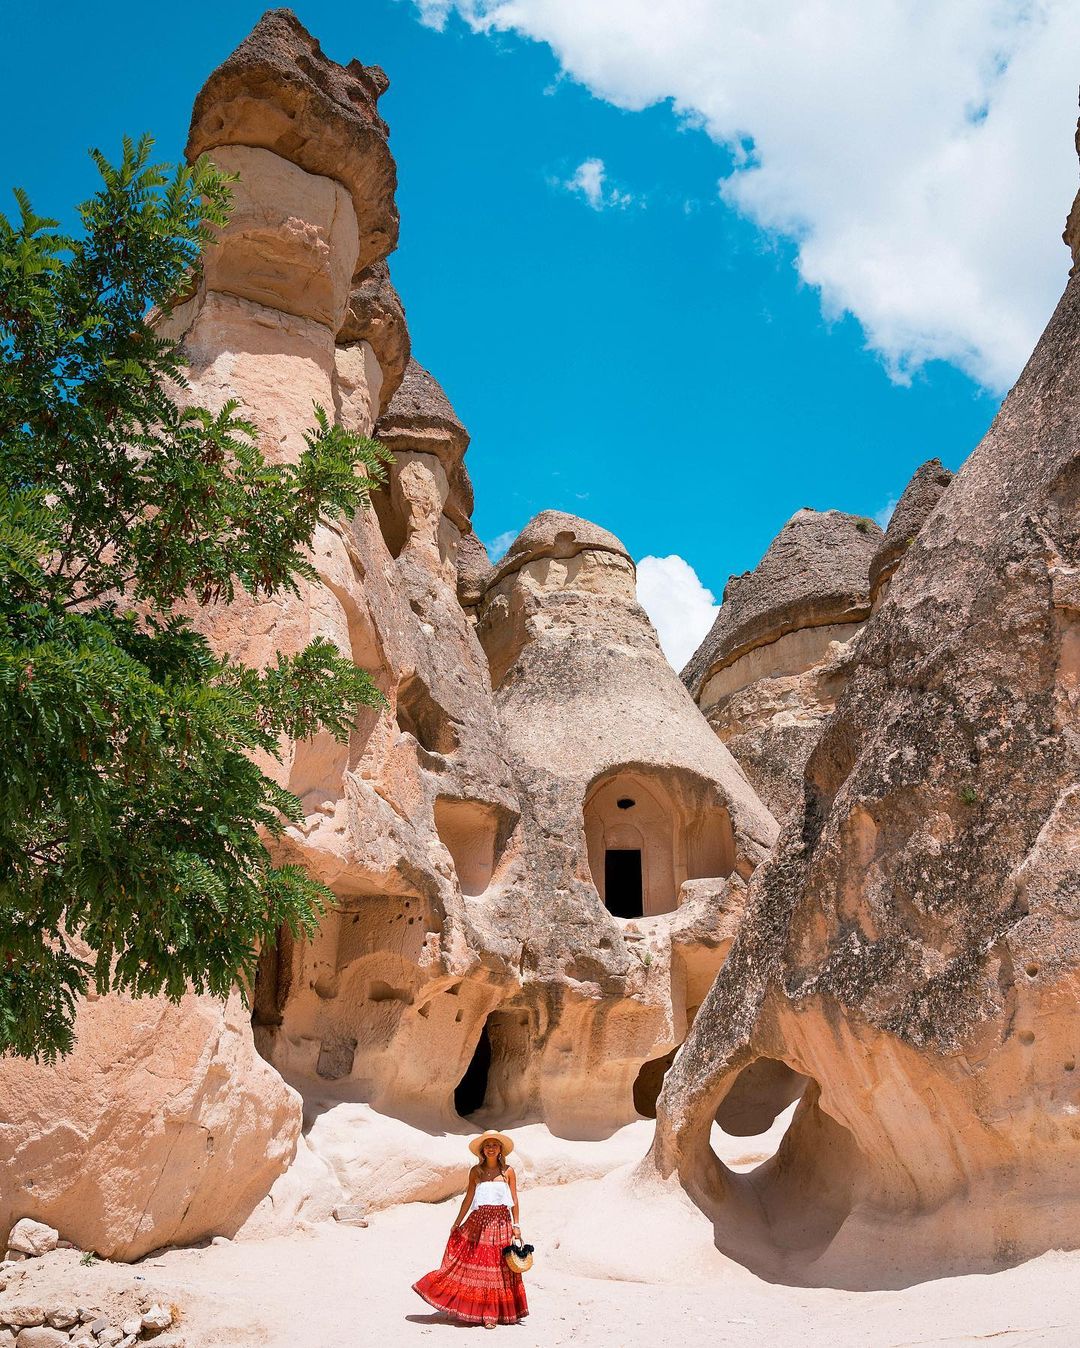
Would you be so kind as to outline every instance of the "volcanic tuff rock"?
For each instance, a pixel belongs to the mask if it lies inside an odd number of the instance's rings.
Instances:
[[[401,383],[376,427],[376,436],[395,456],[389,492],[378,495],[376,505],[392,550],[398,545],[396,516],[402,512],[400,478],[416,453],[432,456],[431,467],[439,474],[446,497],[443,507],[449,523],[458,534],[471,531],[473,490],[463,463],[470,438],[437,381],[414,360],[410,360]]]
[[[652,626],[635,599],[635,568],[620,541],[603,529],[559,512],[545,511],[529,523],[488,579],[476,629],[491,665],[495,702],[522,808],[520,846],[501,891],[492,895],[482,914],[488,943],[506,942],[523,968],[523,988],[489,1020],[492,1054],[489,1077],[506,1120],[536,1112],[569,1136],[598,1136],[635,1116],[633,1084],[643,1065],[667,1054],[680,1040],[734,933],[733,912],[741,909],[741,883],[768,852],[776,826],[729,755],[712,735],[660,651]],[[625,922],[608,910],[618,906],[610,853],[639,855],[635,919]]]
[[[270,12],[197,98],[189,147],[238,172],[233,215],[208,252],[193,291],[159,319],[159,330],[183,344],[190,399],[214,409],[236,398],[272,461],[295,461],[318,403],[349,429],[376,435],[395,457],[388,482],[355,519],[318,528],[310,552],[317,577],[290,593],[192,614],[214,646],[258,668],[322,635],[374,677],[388,708],[360,715],[345,746],[325,735],[281,745],[282,759],[262,766],[301,799],[305,819],[273,844],[276,860],[303,863],[336,897],[312,941],[294,941],[285,929],[260,958],[250,1021],[238,1003],[94,1000],[79,1010],[77,1051],[57,1069],[0,1063],[0,1092],[9,1100],[2,1131],[0,1220],[40,1216],[89,1247],[126,1257],[219,1232],[272,1232],[351,1204],[443,1195],[446,1179],[405,1161],[431,1131],[470,1133],[481,1122],[543,1121],[564,1135],[596,1137],[652,1108],[661,1073],[735,934],[748,877],[775,839],[776,825],[661,656],[648,619],[634,600],[634,566],[615,537],[567,516],[540,515],[494,571],[471,531],[472,491],[463,461],[469,438],[436,380],[410,357],[404,316],[382,259],[396,236],[393,163],[375,101],[387,83],[377,68],[335,66],[288,11]],[[401,1179],[377,1183],[386,1148],[359,1146],[358,1119],[388,1121],[412,1142],[390,1156]],[[646,915],[636,924],[604,907],[610,851],[639,857],[639,878],[622,876],[622,901]]]
[[[713,1219],[720,1248],[772,1275],[855,1286],[894,1285],[966,1269],[988,1271],[1076,1240],[1080,1195],[1076,1026],[1080,963],[1080,277],[1074,274],[1030,361],[989,430],[912,542],[880,606],[863,630],[851,680],[806,766],[805,799],[785,826],[775,857],[751,882],[746,920],[660,1095],[654,1160],[662,1174],[675,1172]],[[763,1058],[781,1060],[811,1080],[777,1158],[747,1181],[724,1170],[709,1149],[709,1126],[731,1085],[748,1065]]]
[[[839,512],[800,510],[785,524],[754,571],[730,578],[712,629],[681,675],[702,711],[774,814],[781,819],[798,803],[803,765],[847,678],[851,652],[849,644],[870,612],[868,569],[883,536],[875,522]]]
[[[342,184],[351,197],[359,225],[357,270],[378,262],[397,246],[396,168],[387,143],[388,129],[377,109],[377,101],[390,85],[379,66],[365,66],[355,60],[343,67],[325,58],[320,46],[288,8],[267,11],[244,42],[211,75],[195,101],[186,150],[189,160],[224,146],[259,147],[307,172]]]
[[[136,1001],[116,995],[88,1001],[79,1009],[76,1049],[50,1068],[11,1058],[0,1063],[0,1228],[5,1230],[23,1215],[48,1222],[76,1244],[110,1258],[133,1258],[161,1245],[194,1241],[213,1231],[235,1232],[291,1158],[300,1132],[300,1099],[254,1050],[248,1012],[237,994],[225,1005],[189,994],[177,1007],[157,998]]]
[[[869,579],[871,603],[875,606],[883,598],[892,576],[915,537],[935,507],[954,475],[935,458],[928,461],[919,467],[908,484],[895,508],[883,540],[872,560],[869,571]]]

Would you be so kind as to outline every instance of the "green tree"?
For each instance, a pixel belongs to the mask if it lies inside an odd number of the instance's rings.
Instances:
[[[281,737],[306,738],[323,729],[344,741],[359,708],[384,702],[371,680],[323,639],[259,672],[217,656],[174,607],[230,602],[240,587],[258,598],[293,589],[315,574],[304,552],[319,521],[349,516],[364,504],[388,457],[380,445],[331,425],[319,407],[298,463],[271,467],[259,451],[256,432],[233,403],[216,413],[175,402],[183,377],[179,350],[154,329],[153,312],[188,291],[203,249],[229,214],[229,179],[207,162],[175,167],[151,164],[149,138],[125,145],[118,166],[92,152],[104,185],[79,211],[81,229],[68,238],[18,191],[18,218],[0,220],[0,717],[0,1050],[52,1060],[72,1047],[74,1010],[89,986],[179,998],[187,987],[222,997],[253,978],[257,948],[285,924],[297,935],[312,928],[329,894],[298,866],[273,867],[263,841],[300,817],[299,802],[254,766],[251,751],[277,753]]]

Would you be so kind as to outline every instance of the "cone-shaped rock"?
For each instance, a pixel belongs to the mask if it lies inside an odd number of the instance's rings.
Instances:
[[[730,578],[713,627],[681,675],[702,711],[776,817],[784,818],[800,798],[803,765],[848,678],[852,640],[870,612],[868,569],[883,536],[875,522],[839,512],[802,509],[785,524],[754,571]]]
[[[919,531],[937,504],[954,475],[936,459],[931,459],[918,468],[905,489],[890,519],[885,536],[871,562],[869,573],[870,595],[872,605],[878,603],[886,592],[890,579]]]

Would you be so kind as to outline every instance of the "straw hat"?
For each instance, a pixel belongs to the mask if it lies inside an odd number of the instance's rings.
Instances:
[[[502,1153],[504,1160],[514,1150],[514,1143],[509,1137],[494,1130],[488,1130],[468,1143],[469,1149],[477,1158],[481,1157],[483,1144],[487,1141],[493,1139],[499,1141],[502,1147]]]

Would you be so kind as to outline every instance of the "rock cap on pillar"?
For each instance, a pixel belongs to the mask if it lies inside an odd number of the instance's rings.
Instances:
[[[493,585],[532,562],[546,557],[569,559],[585,551],[607,552],[626,559],[636,574],[636,569],[628,551],[615,535],[592,522],[555,510],[545,510],[528,522],[496,567],[488,585]]]
[[[377,100],[390,84],[381,68],[354,61],[343,67],[325,57],[319,44],[289,9],[269,10],[237,49],[212,73],[195,101],[186,150],[189,160],[223,145],[237,145],[266,149],[310,172],[340,181],[352,195],[360,231],[359,272],[396,248],[399,221],[395,201],[396,169],[387,144],[388,128],[377,112]]]
[[[473,504],[473,490],[464,466],[464,458],[470,438],[437,380],[414,359],[410,359],[401,383],[376,427],[376,437],[395,454],[406,452],[428,453],[439,459],[450,485],[450,496],[444,508],[446,514],[464,532],[469,531]]]
[[[696,699],[709,677],[752,649],[801,628],[863,621],[870,613],[868,570],[884,534],[873,520],[833,510],[818,512],[804,507],[789,519],[754,570],[729,579],[719,612],[711,630],[682,672],[683,681]]]
[[[343,323],[337,334],[338,345],[364,341],[370,344],[382,372],[379,415],[384,413],[403,379],[411,356],[411,345],[404,308],[390,277],[388,263],[380,259],[354,277]]]

